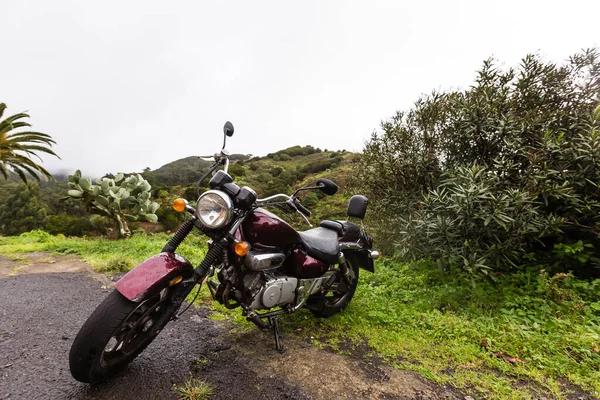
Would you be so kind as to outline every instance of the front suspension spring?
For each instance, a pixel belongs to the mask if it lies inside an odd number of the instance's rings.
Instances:
[[[227,239],[222,239],[212,244],[205,257],[199,266],[195,270],[194,275],[196,280],[198,281],[203,280],[212,265],[216,265],[216,263],[219,258],[223,253],[223,251],[226,247],[227,243]]]
[[[192,217],[190,219],[183,223],[178,230],[162,249],[162,252],[174,253],[177,248],[183,241],[191,231],[194,227],[194,223]]]

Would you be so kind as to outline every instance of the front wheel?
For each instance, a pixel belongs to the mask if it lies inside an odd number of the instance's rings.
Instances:
[[[349,303],[353,297],[358,284],[359,270],[358,264],[353,257],[347,257],[346,262],[348,269],[348,274],[347,279],[343,278],[339,272],[337,278],[333,284],[334,289],[321,294],[317,294],[310,297],[307,302],[307,307],[315,316],[324,318],[329,317],[343,310]]]
[[[89,383],[97,383],[115,373],[128,364],[147,347],[150,342],[157,336],[176,311],[175,307],[170,300],[174,291],[170,288],[166,288],[140,302],[132,302],[115,290],[98,306],[81,328],[72,345],[69,356],[70,371],[73,377],[79,381]]]

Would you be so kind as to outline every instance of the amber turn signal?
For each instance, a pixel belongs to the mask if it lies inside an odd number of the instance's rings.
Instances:
[[[185,209],[187,205],[187,201],[186,200],[181,198],[178,198],[174,200],[173,205],[173,209],[177,211],[178,212],[183,212]]]
[[[170,281],[169,286],[173,286],[181,282],[183,278],[180,276],[178,277],[177,277]]]
[[[237,255],[241,257],[246,255],[249,251],[250,247],[249,243],[248,243],[244,241],[239,241],[241,242],[236,243],[234,247],[234,251]]]

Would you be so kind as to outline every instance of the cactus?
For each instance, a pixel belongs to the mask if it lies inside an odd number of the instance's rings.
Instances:
[[[97,180],[93,183],[88,179],[83,177],[78,169],[74,174],[68,176],[68,197],[82,201],[89,213],[103,215],[112,219],[119,225],[119,237],[129,237],[131,232],[126,221],[134,221],[143,220],[154,223],[158,220],[156,212],[160,206],[151,200],[150,192],[151,186],[140,174],[125,175],[120,173],[113,179],[105,177]]]

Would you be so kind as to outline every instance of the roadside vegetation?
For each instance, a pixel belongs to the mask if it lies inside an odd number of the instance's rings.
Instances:
[[[208,383],[203,380],[196,378],[191,377],[182,385],[174,385],[173,388],[177,394],[179,398],[183,400],[206,400],[210,398],[214,391],[214,388]]]
[[[341,353],[366,352],[399,368],[414,370],[436,382],[450,384],[478,398],[599,398],[600,390],[600,53],[595,49],[577,53],[563,64],[546,63],[539,55],[526,56],[516,68],[506,68],[496,60],[485,60],[471,87],[463,91],[435,92],[418,100],[411,110],[401,111],[381,124],[366,144],[362,154],[323,150],[309,146],[296,146],[262,157],[235,154],[229,171],[240,185],[252,186],[261,197],[309,185],[322,176],[338,182],[342,191],[333,197],[310,192],[302,201],[313,213],[313,223],[329,218],[344,218],[348,197],[361,192],[370,199],[366,223],[377,247],[389,257],[377,263],[375,275],[361,270],[361,282],[348,310],[329,319],[316,319],[304,311],[281,318],[282,335],[298,335]],[[103,216],[90,217],[80,203],[58,199],[66,194],[67,182],[19,184],[0,180],[0,234],[13,235],[0,239],[0,255],[16,257],[25,252],[42,251],[79,255],[99,272],[125,272],[144,259],[158,253],[169,237],[167,233],[146,234],[153,229],[138,220],[130,224],[132,235],[128,240],[114,241],[115,224]],[[159,220],[158,230],[176,230],[182,218],[169,207],[175,197],[196,198],[195,180],[209,165],[192,156],[140,174],[152,187],[142,201],[160,206],[149,211]],[[205,251],[205,237],[191,236],[178,251],[197,265]],[[214,305],[213,319],[230,319],[252,330],[239,311]],[[207,288],[200,292],[201,302],[210,302]]]
[[[377,263],[375,275],[361,270],[360,284],[352,302],[344,312],[328,319],[317,319],[305,311],[280,318],[280,326],[284,336],[297,335],[316,344],[346,354],[366,350],[369,356],[381,358],[397,368],[414,370],[437,383],[448,383],[473,395],[482,394],[489,398],[532,398],[544,395],[554,398],[566,398],[572,394],[600,396],[600,303],[598,299],[600,280],[582,280],[568,274],[550,276],[547,272],[534,270],[499,277],[495,282],[483,280],[476,283],[463,277],[454,277],[435,268],[427,261],[407,264],[397,259],[387,259]],[[62,254],[78,254],[99,272],[114,273],[127,271],[142,260],[159,252],[169,236],[164,234],[147,235],[137,234],[125,242],[98,238],[68,238],[36,231],[0,239],[0,255],[15,257],[22,253],[37,251],[50,251]],[[213,308],[212,320],[230,319],[244,329],[255,330],[255,326],[245,321],[239,309],[229,310],[211,301],[209,291],[203,286],[198,301]],[[195,263],[202,259],[205,247],[203,238],[193,236],[183,243],[179,252]]]
[[[127,240],[111,240],[103,237],[89,238],[67,237],[60,235],[54,236],[39,230],[24,233],[16,237],[0,237],[0,255],[15,257],[22,253],[46,251],[54,252],[58,254],[76,254],[93,267],[97,272],[108,273],[126,272],[145,259],[158,253],[171,236],[163,233],[150,235],[139,233]],[[205,253],[206,243],[206,238],[191,234],[178,249],[178,253],[195,262],[199,262]]]

